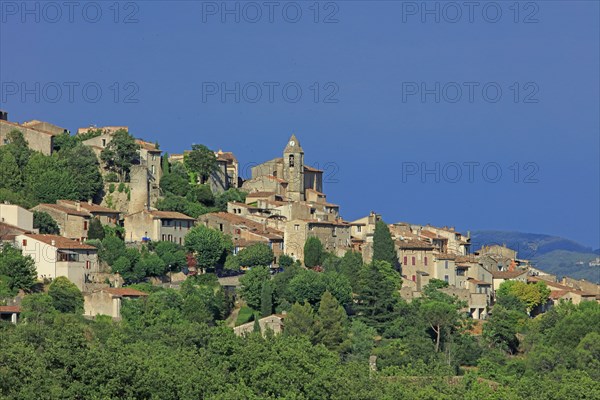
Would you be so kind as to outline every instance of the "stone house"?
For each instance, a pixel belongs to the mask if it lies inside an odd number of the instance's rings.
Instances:
[[[493,287],[494,291],[498,290],[501,284],[507,281],[511,280],[520,281],[524,283],[527,283],[528,274],[528,270],[514,270],[510,271],[490,271],[493,279]]]
[[[33,208],[34,210],[48,213],[57,223],[60,229],[60,235],[72,239],[78,240],[82,242],[87,239],[91,216],[89,212],[81,208],[67,206],[59,204],[46,204],[42,203]]]
[[[24,255],[34,258],[38,279],[53,279],[60,276],[66,277],[77,286],[80,290],[85,291],[88,283],[91,283],[93,275],[99,272],[99,262],[96,248],[58,235],[32,234],[16,235],[15,246],[21,250]]]
[[[264,223],[259,223],[250,219],[238,215],[222,212],[201,215],[198,219],[198,223],[231,236],[234,244],[234,255],[240,250],[254,243],[265,243],[270,247],[274,255],[274,262],[277,263],[284,249],[284,237],[283,232],[269,227]]]
[[[400,263],[402,275],[405,281],[412,281],[416,291],[421,291],[424,286],[428,284],[430,279],[434,278],[433,273],[434,259],[433,246],[429,243],[424,241],[413,239],[395,240],[396,252]]]
[[[15,324],[17,323],[21,312],[21,306],[9,305],[4,306],[0,305],[0,321],[7,321],[12,323]]]
[[[68,200],[58,200],[56,204],[69,208],[88,213],[90,218],[97,218],[103,225],[116,226],[120,220],[120,213],[116,210],[98,205],[91,202],[84,202]]]
[[[195,224],[195,219],[179,212],[167,211],[143,210],[138,212],[126,215],[124,218],[124,226],[126,233],[126,242],[157,241],[168,241],[182,245],[187,234]]]
[[[45,155],[51,155],[54,147],[54,137],[63,132],[68,132],[67,130],[48,123],[44,123],[39,121],[31,121],[28,123],[20,124],[1,119],[0,120],[0,146],[8,144],[9,140],[8,136],[11,131],[16,130],[20,131],[27,142],[30,149],[40,152]]]
[[[239,171],[239,164],[237,159],[232,152],[223,152],[220,148],[215,154],[218,160],[225,163],[225,169],[227,177],[228,186],[236,188],[240,186]]]
[[[272,331],[275,335],[282,333],[284,328],[284,321],[285,315],[274,314],[269,316],[261,318],[258,320],[261,332],[265,336],[268,330]],[[234,328],[234,333],[238,336],[242,336],[254,332],[254,322],[248,322],[248,323],[240,325]]]
[[[325,250],[333,253],[338,256],[343,256],[346,252],[352,248],[350,232],[350,224],[341,220],[335,221],[326,221],[295,219],[286,222],[284,234],[285,237],[284,253],[298,260],[304,260],[304,247],[306,240],[310,237],[315,237],[319,238]]]
[[[105,288],[84,294],[84,315],[92,317],[99,315],[104,315],[112,317],[115,320],[121,320],[121,308],[124,301],[130,301],[148,296],[148,294],[131,288]]]
[[[17,205],[4,203],[0,205],[0,222],[26,231],[33,231],[33,213],[26,209]]]

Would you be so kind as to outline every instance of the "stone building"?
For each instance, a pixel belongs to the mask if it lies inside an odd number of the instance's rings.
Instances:
[[[304,247],[306,240],[310,237],[317,237],[321,242],[325,250],[333,253],[339,256],[343,256],[346,252],[352,248],[350,230],[350,224],[341,220],[337,221],[325,221],[294,219],[287,222],[285,226],[285,235],[284,252],[295,259],[304,260]]]
[[[84,315],[92,317],[99,315],[104,315],[112,317],[115,320],[121,320],[121,310],[123,301],[130,301],[148,296],[148,294],[132,288],[104,288],[88,293],[84,293]]]
[[[23,230],[29,231],[33,231],[33,213],[26,209],[17,205],[4,203],[0,205],[0,223],[8,224]]]
[[[31,234],[16,235],[15,246],[21,250],[23,255],[30,256],[34,259],[37,273],[39,279],[53,279],[60,276],[66,277],[82,291],[86,291],[87,284],[91,283],[93,275],[99,272],[97,248],[57,235]]]
[[[274,255],[274,263],[277,264],[280,257],[284,250],[284,237],[283,232],[267,226],[265,218],[262,223],[234,214],[222,212],[201,215],[198,219],[198,223],[219,231],[231,236],[234,244],[234,255],[239,250],[255,243],[265,243],[270,247]]]
[[[283,157],[274,159],[263,163],[252,168],[252,177],[243,184],[242,188],[250,192],[257,191],[262,191],[273,192],[284,197],[285,199],[293,201],[304,201],[307,199],[306,192],[309,188],[318,192],[323,192],[322,183],[322,179],[323,171],[305,165],[304,160],[304,151],[295,135],[292,135],[283,151]]]
[[[92,203],[91,201],[85,202],[66,200],[58,200],[56,205],[67,207],[78,211],[87,212],[90,218],[97,218],[103,225],[116,226],[120,220],[120,214],[118,211]]]
[[[91,216],[89,212],[77,207],[73,208],[72,207],[59,204],[47,204],[41,203],[32,209],[36,211],[46,212],[55,220],[59,227],[61,236],[83,242],[87,239]]]
[[[14,130],[20,131],[27,142],[30,149],[40,152],[45,155],[49,155],[52,154],[54,146],[54,137],[63,132],[68,132],[66,129],[58,127],[52,124],[38,121],[32,121],[21,124],[10,122],[4,119],[0,119],[0,146],[5,145],[9,143],[9,133]]]
[[[195,219],[179,212],[167,211],[143,210],[138,212],[126,215],[124,218],[124,226],[126,233],[125,241],[129,242],[156,241],[169,241],[183,245],[185,237],[195,223]]]

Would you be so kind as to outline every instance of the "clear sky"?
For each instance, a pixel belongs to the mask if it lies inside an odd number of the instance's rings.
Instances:
[[[593,1],[471,2],[336,1],[260,2],[144,1],[132,2],[0,2],[0,107],[8,111],[10,121],[45,120],[75,131],[81,126],[128,125],[135,136],[159,142],[163,151],[180,152],[196,142],[236,153],[244,172],[249,166],[280,155],[291,132],[297,135],[305,151],[306,162],[325,169],[325,190],[331,202],[340,203],[343,217],[351,220],[376,210],[389,222],[402,221],[454,226],[460,230],[497,229],[562,235],[598,249],[600,245],[599,2]]]

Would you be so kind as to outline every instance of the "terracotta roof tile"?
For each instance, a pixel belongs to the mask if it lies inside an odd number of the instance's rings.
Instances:
[[[516,270],[514,271],[491,271],[492,277],[495,279],[511,279],[527,274],[527,270]]]
[[[60,236],[56,235],[42,234],[25,234],[24,236],[47,244],[55,247],[58,249],[73,249],[88,250],[92,250],[96,251],[98,249],[90,245],[84,244],[77,241]]]
[[[433,248],[434,247],[430,244],[422,241],[416,240],[409,240],[401,241],[399,240],[395,242],[397,247],[401,249],[415,249],[432,250]]]
[[[0,312],[5,313],[20,313],[21,311],[21,307],[19,306],[0,306]]]
[[[92,213],[120,213],[116,210],[115,210],[102,206],[95,204],[90,204],[86,202],[80,202],[80,206],[82,210],[83,209]],[[76,207],[76,203],[75,201],[67,200],[59,200],[60,202],[68,205],[69,206]]]
[[[42,203],[35,207],[36,208],[40,207],[43,208],[50,208],[55,210],[61,212],[65,213],[69,215],[75,215],[85,217],[90,217],[90,213],[85,210],[77,211],[76,209],[68,207],[69,206],[63,206],[58,204],[54,204]]]

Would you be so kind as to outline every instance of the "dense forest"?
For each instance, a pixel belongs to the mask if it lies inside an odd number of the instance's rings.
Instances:
[[[355,252],[340,258],[326,255],[324,272],[317,272],[292,264],[285,271],[272,277],[264,267],[253,268],[243,279],[241,293],[251,306],[266,314],[286,311],[284,334],[275,335],[255,325],[255,332],[238,338],[224,321],[233,305],[232,297],[220,287],[214,274],[208,273],[188,278],[177,291],[144,284],[132,286],[150,294],[145,298],[124,301],[121,322],[102,317],[90,320],[81,317],[83,298],[69,281],[56,278],[47,292],[27,295],[23,301],[21,324],[0,323],[0,397],[8,399],[82,399],[119,398],[190,399],[194,398],[237,399],[282,398],[303,399],[600,399],[600,304],[586,301],[577,306],[566,303],[532,319],[528,314],[529,304],[535,304],[535,295],[504,286],[494,312],[481,333],[461,311],[461,303],[441,292],[444,282],[435,281],[429,285],[423,298],[406,303],[397,296],[398,277],[385,260],[364,266]],[[376,370],[369,365],[376,355]]]

